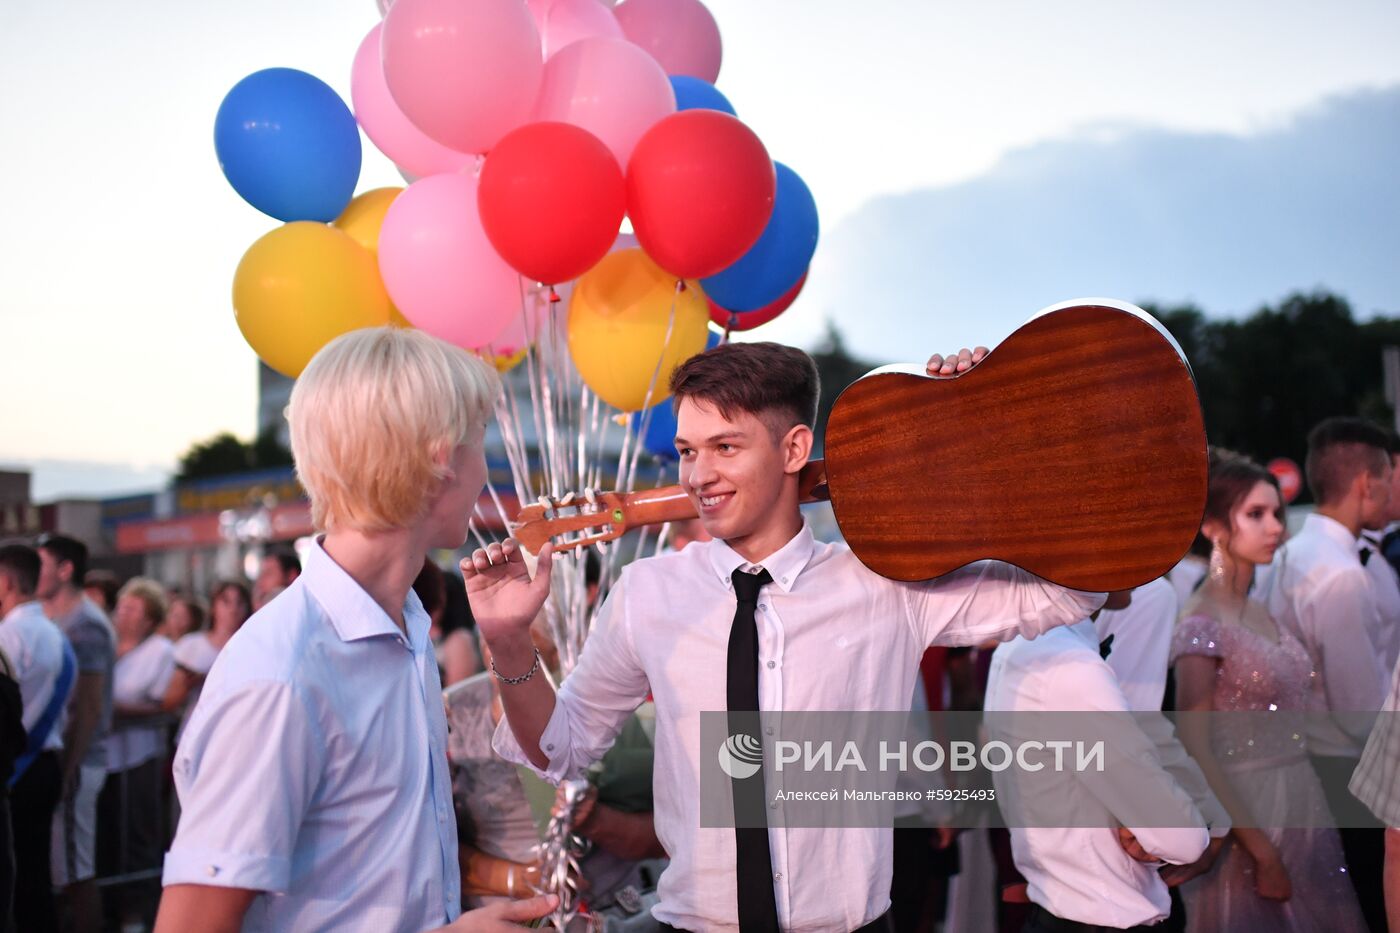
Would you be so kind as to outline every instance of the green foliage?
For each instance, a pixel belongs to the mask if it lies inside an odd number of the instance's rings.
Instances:
[[[291,451],[280,443],[273,428],[265,428],[250,445],[227,431],[206,440],[194,443],[180,458],[180,468],[175,478],[177,482],[242,472],[255,469],[292,464]]]
[[[1282,455],[1303,464],[1308,430],[1324,418],[1336,415],[1360,415],[1390,426],[1393,414],[1383,395],[1382,348],[1400,344],[1400,320],[1384,318],[1365,323],[1356,322],[1345,299],[1325,292],[1289,295],[1276,307],[1264,306],[1242,319],[1207,319],[1200,309],[1190,306],[1167,308],[1146,306],[1179,341],[1194,373],[1210,442],[1251,456],[1263,462]]]

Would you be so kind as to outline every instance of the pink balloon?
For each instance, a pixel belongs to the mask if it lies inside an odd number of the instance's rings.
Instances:
[[[455,151],[433,140],[416,127],[400,110],[393,100],[386,83],[380,57],[382,24],[376,24],[361,43],[355,57],[352,69],[351,94],[356,119],[373,142],[401,171],[417,177],[446,172],[454,172],[474,163],[477,157],[472,154]]]
[[[458,346],[474,350],[489,343],[521,309],[524,282],[493,250],[481,225],[477,208],[477,178],[469,173],[431,175],[412,184],[394,200],[384,218],[377,246],[381,277],[395,305],[415,327]]]
[[[395,104],[420,130],[439,143],[461,152],[484,153],[509,131],[528,120],[540,83],[542,68],[539,37],[529,12],[521,0],[395,0],[383,22],[382,57],[384,75]]]
[[[554,53],[571,43],[584,38],[599,37],[624,38],[622,30],[610,8],[598,0],[526,0],[540,35],[544,57],[547,61]]]
[[[489,344],[489,349],[495,356],[511,356],[535,343],[545,328],[549,327],[554,307],[566,308],[567,297],[560,293],[558,305],[550,301],[547,288],[542,291],[530,293],[524,310],[518,310],[508,318],[502,330],[493,337]]]
[[[613,11],[627,38],[651,54],[669,75],[685,75],[702,79],[713,84],[718,78],[722,56],[722,44],[718,27],[712,15],[700,0],[624,0]]]
[[[594,134],[611,150],[624,170],[636,143],[654,123],[676,111],[674,91],[664,71],[648,54],[624,39],[597,37],[581,39],[556,52],[545,65],[544,77],[534,115],[534,120],[572,123]]]

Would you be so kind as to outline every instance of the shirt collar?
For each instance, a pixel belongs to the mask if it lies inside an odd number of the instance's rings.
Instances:
[[[785,593],[790,591],[800,573],[810,559],[814,549],[814,538],[804,517],[800,530],[784,546],[757,565],[752,565],[723,541],[717,539],[709,543],[709,558],[714,571],[727,588],[732,588],[732,575],[735,569],[742,567],[760,566],[768,571],[775,585]]]
[[[37,600],[30,600],[15,607],[0,620],[0,624],[23,618],[29,615],[37,615],[43,618],[47,618],[43,611],[41,602]]]
[[[1344,525],[1332,518],[1313,511],[1305,517],[1304,530],[1323,536],[1334,541],[1349,551],[1356,551],[1358,546],[1357,539]]]
[[[325,552],[322,537],[318,536],[309,550],[303,571],[293,586],[299,583],[306,587],[325,611],[332,626],[342,640],[347,642],[382,636],[397,637],[403,633],[377,602],[341,567]],[[404,601],[403,615],[409,640],[415,653],[423,651],[427,645],[430,620],[415,592],[411,588]]]

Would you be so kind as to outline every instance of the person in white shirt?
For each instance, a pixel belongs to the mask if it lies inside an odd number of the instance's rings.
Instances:
[[[1384,536],[1400,524],[1400,449],[1400,439],[1391,432],[1387,432],[1390,441],[1391,477],[1389,505],[1384,514],[1363,528],[1357,540],[1358,554],[1373,586],[1377,607],[1377,628],[1373,634],[1377,650],[1381,652],[1383,668],[1387,671],[1393,670],[1400,655],[1400,578],[1395,567],[1387,558],[1383,549]]]
[[[1179,605],[1176,589],[1166,576],[1133,589],[1130,605],[1120,609],[1103,608],[1094,616],[1094,624],[1104,655],[1132,709],[1139,711],[1162,710],[1169,666],[1169,651]]]
[[[495,371],[472,355],[418,331],[385,327],[353,331],[326,344],[298,378],[287,410],[297,474],[311,501],[313,522],[326,533],[310,548],[302,576],[233,635],[214,663],[176,755],[174,774],[183,814],[165,863],[157,933],[306,930],[418,933],[425,930],[504,931],[554,910],[558,899],[540,896],[462,914],[456,826],[448,774],[444,704],[425,611],[411,587],[429,549],[461,547],[486,477],[482,435],[500,387]]]
[[[1108,758],[1104,769],[1022,772],[1010,770],[993,772],[998,802],[1009,825],[1015,865],[1027,882],[1026,894],[1034,905],[1025,931],[1147,927],[1169,917],[1172,900],[1159,868],[1195,865],[1209,849],[1211,832],[1194,800],[1162,763],[1162,750],[1141,729],[1111,667],[1100,655],[1099,639],[1091,619],[1075,625],[1047,632],[1036,639],[1018,638],[998,647],[993,654],[984,706],[989,736],[1015,746],[1030,739],[1039,740],[1061,727],[1104,738]],[[1160,733],[1176,763],[1184,763],[1168,728]],[[1109,607],[1124,609],[1131,596],[1129,592],[1110,594]],[[1073,814],[1063,827],[1053,825],[1061,814]],[[1046,713],[1066,713],[1057,721]]]
[[[1329,807],[1340,829],[1350,878],[1369,924],[1378,929],[1385,923],[1380,871],[1384,845],[1382,828],[1346,788],[1374,721],[1385,700],[1389,672],[1384,669],[1373,637],[1380,626],[1374,589],[1359,558],[1357,540],[1363,528],[1380,524],[1389,510],[1391,483],[1390,439],[1384,430],[1364,419],[1339,417],[1324,420],[1310,432],[1304,473],[1317,506],[1297,535],[1281,546],[1272,563],[1259,574],[1258,591],[1271,616],[1303,643],[1315,669],[1314,692],[1329,716],[1310,716],[1307,738],[1312,765],[1323,785]]]
[[[660,880],[654,917],[667,926],[694,931],[745,930],[853,931],[886,929],[891,881],[892,830],[887,828],[705,828],[700,818],[701,711],[863,710],[908,712],[919,660],[929,645],[970,645],[1040,632],[1081,619],[1102,604],[1103,596],[1060,588],[1006,564],[983,562],[928,583],[897,583],[866,570],[845,545],[816,542],[799,509],[797,475],[811,454],[818,388],[815,364],[803,351],[771,343],[730,343],[695,356],[674,371],[669,385],[677,406],[680,481],[713,539],[628,565],[602,605],[578,664],[557,693],[539,669],[528,626],[549,591],[550,548],[543,548],[533,582],[513,539],[476,552],[461,564],[478,629],[490,646],[507,717],[496,733],[497,751],[555,781],[582,771],[608,748],[628,716],[651,693],[656,701],[655,826],[672,862]],[[985,352],[929,360],[929,372],[948,376],[971,367]]]
[[[16,868],[13,910],[16,930],[55,931],[56,919],[51,870],[52,824],[62,785],[62,728],[61,707],[72,690],[72,671],[66,691],[60,695],[66,640],[59,628],[47,618],[35,595],[41,564],[38,553],[25,545],[0,545],[0,648],[11,660],[20,689],[23,707],[22,719],[31,751],[39,750],[11,786],[10,793]],[[36,732],[46,724],[47,731],[41,736]]]
[[[112,620],[118,638],[113,678],[114,724],[106,742],[107,776],[97,800],[97,872],[106,878],[158,868],[165,835],[161,792],[165,772],[168,735],[160,704],[174,669],[172,642],[158,632],[168,608],[165,591],[155,580],[139,577],[129,580],[117,594]],[[118,886],[108,894],[107,909],[130,923],[152,915],[160,887],[151,880]]]

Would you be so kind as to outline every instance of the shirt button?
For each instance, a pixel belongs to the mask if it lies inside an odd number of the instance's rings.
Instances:
[[[759,604],[757,608],[761,611],[767,611],[767,607],[768,608],[766,604]]]
[[[767,663],[767,667],[770,669],[774,669],[776,665],[774,660],[769,660]]]
[[[546,751],[551,752],[555,749],[553,744],[548,744],[544,747]]]
[[[770,726],[765,729],[765,733],[771,737],[774,733],[774,729]]]
[[[218,866],[213,865],[209,865],[206,869],[207,876],[212,878],[217,876],[220,870]]]
[[[775,881],[782,881],[783,877],[782,873],[778,871],[774,876]]]

